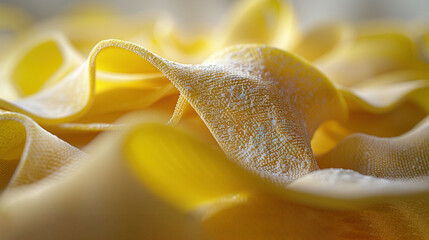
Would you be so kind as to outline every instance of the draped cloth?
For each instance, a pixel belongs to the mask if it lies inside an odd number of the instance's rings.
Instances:
[[[424,44],[429,31],[423,29],[410,33],[401,26],[389,27],[374,22],[372,28],[339,23],[323,24],[301,33],[297,29],[291,5],[276,0],[241,2],[232,12],[226,26],[187,43],[173,27],[167,28],[155,20],[137,24],[135,19],[119,18],[115,24],[111,22],[110,13],[101,11],[73,13],[26,30],[20,30],[20,22],[4,21],[4,25],[17,32],[12,38],[21,39],[35,35],[29,40],[18,40],[10,50],[1,50],[0,69],[0,235],[2,239],[329,239],[429,239],[429,120],[426,116],[429,110],[427,49]],[[103,40],[109,30],[126,40]],[[132,23],[125,29],[120,26],[121,21]],[[64,33],[51,32],[60,26]],[[78,28],[91,34],[77,34]],[[2,39],[12,46],[10,39]]]

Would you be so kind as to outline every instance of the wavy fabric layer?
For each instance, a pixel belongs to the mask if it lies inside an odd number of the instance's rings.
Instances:
[[[1,181],[0,185],[2,190],[5,188],[14,188],[21,185],[31,184],[47,177],[54,178],[62,178],[68,170],[76,168],[81,162],[85,160],[86,154],[46,131],[29,118],[20,114],[12,113],[0,113],[0,128],[2,129],[0,155]]]
[[[118,41],[107,41],[98,45],[93,52],[93,59],[90,63],[95,63],[96,58],[104,49],[113,48],[120,48],[129,51],[131,55],[137,54],[150,62],[164,73],[202,118],[228,156],[242,165],[270,178],[274,181],[285,182],[292,180],[302,174],[317,168],[309,147],[309,140],[314,130],[320,122],[311,118],[307,111],[320,111],[328,118],[337,111],[341,111],[341,100],[324,76],[298,59],[281,51],[265,47],[243,47],[227,50],[210,58],[203,65],[182,65],[165,60],[136,45]],[[312,86],[316,95],[313,99],[300,98],[300,91],[305,91]],[[317,97],[324,98],[326,105],[316,106]],[[295,104],[305,110],[301,114],[297,114]],[[301,125],[302,117],[305,123]],[[269,137],[266,132],[272,133]]]
[[[130,238],[165,239],[205,239],[199,222],[191,216],[183,213],[164,202],[145,188],[133,173],[124,154],[123,136],[114,133],[94,144],[93,149],[97,149],[98,153],[91,152],[95,157],[84,163],[60,179],[49,178],[23,187],[9,190],[2,195],[0,202],[0,218],[3,222],[0,226],[0,236],[4,239],[25,239],[29,238],[38,239],[89,239],[100,238],[107,239]],[[39,149],[39,153],[47,154],[51,151],[47,147]],[[127,143],[132,145],[135,144],[132,140]],[[57,147],[54,143],[50,143],[52,147]],[[168,231],[164,231],[167,226]]]
[[[18,30],[29,23],[25,15],[16,11],[17,21],[9,21],[6,13],[0,16],[0,31],[6,29],[10,35],[7,39],[0,36],[0,42],[12,47],[11,38],[18,47],[0,48],[0,86],[0,239],[278,239],[429,239],[429,180],[428,84],[429,75],[427,30],[373,24],[363,27],[345,23],[322,24],[301,33],[297,31],[293,9],[289,4],[274,0],[252,0],[239,3],[224,24],[214,31],[208,29],[194,36],[184,35],[171,19],[153,18],[143,21],[137,16],[120,17],[114,10],[96,6],[78,9],[24,31]],[[51,29],[59,29],[66,35],[51,33]],[[0,12],[9,13],[11,9],[0,7]]]
[[[429,165],[428,148],[429,144],[428,133],[428,125],[429,121],[425,118],[419,126],[403,135],[398,137],[386,138],[382,138],[360,134],[355,134],[351,135],[339,143],[332,151],[325,155],[319,157],[319,163],[322,168],[329,167],[352,169],[366,175],[377,176],[375,177],[394,179],[416,179],[429,176]]]

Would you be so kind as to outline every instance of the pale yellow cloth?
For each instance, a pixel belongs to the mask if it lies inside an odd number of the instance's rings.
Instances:
[[[107,10],[75,11],[17,34],[15,44],[0,59],[0,155],[0,239],[371,239],[429,239],[429,162],[428,99],[429,69],[426,44],[427,31],[423,29],[409,32],[400,26],[390,27],[374,23],[365,28],[341,23],[323,24],[301,34],[297,31],[291,6],[275,0],[254,1],[239,3],[232,12],[227,26],[192,41],[184,41],[169,22],[149,20],[141,24],[134,19],[115,17]],[[103,40],[111,30],[119,35],[112,37],[130,40]],[[4,21],[9,28],[19,29],[9,21]],[[64,34],[51,32],[60,26]],[[120,22],[132,23],[124,29]]]

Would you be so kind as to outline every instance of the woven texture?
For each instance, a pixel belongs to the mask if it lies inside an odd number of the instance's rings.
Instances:
[[[237,4],[224,25],[210,33],[186,42],[171,20],[139,21],[134,18],[119,16],[101,8],[70,13],[32,29],[22,30],[27,20],[24,13],[16,14],[17,21],[4,21],[0,28],[9,29],[17,44],[0,37],[11,48],[0,52],[0,239],[340,239],[394,240],[399,239],[429,239],[429,98],[429,75],[427,29],[411,31],[400,25],[363,27],[342,23],[322,24],[299,34],[291,5],[275,0],[254,0]],[[34,37],[21,39],[16,33]],[[51,29],[61,29],[63,33],[53,33]],[[13,11],[0,8],[0,12]]]

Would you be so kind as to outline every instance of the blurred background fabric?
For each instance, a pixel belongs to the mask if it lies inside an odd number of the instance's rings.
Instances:
[[[320,1],[308,0],[292,0],[300,25],[305,28],[321,21],[341,20],[354,21],[376,19],[429,20],[429,1],[425,0],[411,0],[407,1],[401,0],[324,0]],[[170,13],[180,24],[187,25],[209,25],[218,22],[229,6],[235,2],[234,0],[107,0],[97,2],[105,5],[109,5],[128,14],[132,14],[166,12]],[[54,16],[76,5],[90,2],[92,1],[74,0],[1,0],[0,3],[21,7],[31,13],[35,19],[42,19]]]

